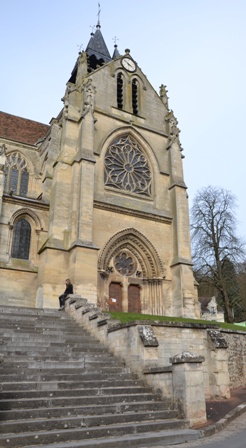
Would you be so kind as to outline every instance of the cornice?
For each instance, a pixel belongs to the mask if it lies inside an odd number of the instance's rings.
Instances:
[[[34,151],[39,152],[39,147],[35,144],[24,143],[20,141],[9,139],[2,137],[0,137],[0,141],[6,144],[7,147],[7,151],[12,151],[13,146],[16,147],[23,149],[24,148],[30,150],[30,149]]]
[[[103,115],[114,120],[118,120],[118,121],[128,125],[128,126],[132,126],[152,133],[167,138],[169,137],[167,133],[156,130],[152,128],[147,127],[145,124],[142,125],[132,120],[131,121],[131,117],[135,117],[136,116],[128,112],[123,112],[129,115],[129,118],[124,118],[116,113],[108,113],[100,109],[95,107],[94,113],[96,114]],[[142,120],[146,120],[144,118],[140,117]],[[115,110],[117,110],[118,111],[119,110],[115,108]]]
[[[3,202],[16,205],[25,207],[29,206],[33,208],[44,210],[49,210],[50,205],[48,204],[35,199],[19,197],[11,195],[5,194],[3,196]]]
[[[170,265],[170,267],[174,267],[178,265],[182,265],[193,266],[193,262],[189,259],[184,258],[180,257],[175,257],[172,261]]]
[[[121,214],[130,216],[134,216],[140,218],[162,223],[169,224],[169,226],[172,222],[172,217],[166,215],[162,215],[153,213],[140,211],[135,209],[133,210],[120,206],[103,202],[97,200],[95,201],[94,202],[94,207],[98,209],[107,210],[107,211]]]

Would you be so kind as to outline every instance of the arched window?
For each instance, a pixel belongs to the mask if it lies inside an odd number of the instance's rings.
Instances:
[[[117,76],[117,105],[118,109],[122,109],[123,107],[123,77],[122,73],[119,73]]]
[[[12,258],[27,259],[29,259],[30,244],[31,236],[31,227],[28,221],[24,218],[22,218],[17,221],[14,225],[13,234],[13,238],[12,249],[11,254]]]
[[[138,113],[138,82],[136,78],[134,78],[132,82],[132,108],[133,114],[137,115]]]
[[[5,169],[5,180],[4,189],[6,192],[10,192],[14,194],[22,196],[26,196],[28,191],[29,173],[27,167],[27,163],[25,158],[21,154],[17,152],[13,152],[7,156],[6,160]]]

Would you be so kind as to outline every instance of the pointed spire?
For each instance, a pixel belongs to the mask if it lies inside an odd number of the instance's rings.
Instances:
[[[116,36],[115,35],[113,39],[114,41],[114,51],[112,57],[112,59],[116,59],[116,58],[120,57],[120,54],[118,50],[117,42],[118,40]]]
[[[86,51],[89,57],[93,55],[94,55],[98,60],[103,58],[104,62],[108,62],[112,60],[109,52],[103,37],[100,29],[101,27],[99,22],[98,22],[96,31],[95,33],[91,33],[91,37],[87,46]]]
[[[115,44],[114,47],[114,51],[112,57],[112,59],[116,59],[116,58],[120,57],[120,53],[119,53],[117,44]]]

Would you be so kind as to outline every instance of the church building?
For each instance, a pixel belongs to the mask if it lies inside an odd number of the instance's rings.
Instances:
[[[121,56],[116,45],[111,57],[102,35],[99,20],[95,32],[91,34],[86,50],[79,53],[75,66],[67,83],[61,113],[47,125],[5,113],[0,111],[0,304],[32,307],[59,308],[58,296],[65,290],[65,279],[70,278],[74,286],[74,292],[103,309],[157,315],[199,317],[197,291],[192,269],[187,189],[183,177],[182,152],[176,118],[169,108],[165,85],[157,93],[141,70],[128,49]]]

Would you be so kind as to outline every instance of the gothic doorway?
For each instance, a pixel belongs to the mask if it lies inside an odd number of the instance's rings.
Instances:
[[[120,312],[122,311],[122,288],[121,284],[116,282],[112,282],[109,286],[109,298],[108,303],[109,307],[109,311],[113,311]]]
[[[128,312],[131,313],[141,313],[141,308],[140,293],[140,289],[138,285],[129,285],[128,290]]]
[[[164,271],[162,263],[156,250],[148,239],[135,229],[125,229],[112,236],[103,249],[99,257],[99,262],[98,303],[104,310],[151,314],[162,314],[163,289],[162,285],[164,276]]]

